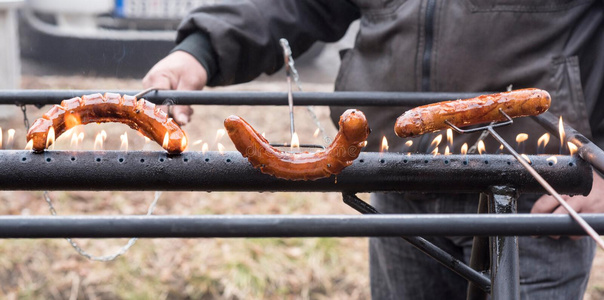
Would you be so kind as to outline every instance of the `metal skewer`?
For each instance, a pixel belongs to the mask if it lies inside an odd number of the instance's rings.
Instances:
[[[513,119],[500,109],[500,113],[506,117],[507,121],[501,123],[491,124],[483,127],[467,130],[463,130],[450,123],[448,120],[444,122],[452,128],[452,129],[461,134],[483,130],[486,130],[511,153],[521,164],[539,183],[549,193],[568,211],[568,213],[585,231],[603,250],[604,248],[604,241],[592,227],[572,208],[548,182],[539,174],[535,170],[523,157],[519,154],[499,135],[495,132],[494,127],[498,127],[511,124],[513,123]]]
[[[294,71],[292,53],[291,49],[287,40],[282,37],[279,41],[281,46],[283,49],[285,68],[288,87],[288,101],[290,120],[290,131],[292,139],[295,132],[294,121],[293,105],[292,82],[292,73],[295,72],[295,76],[297,76],[297,72]]]

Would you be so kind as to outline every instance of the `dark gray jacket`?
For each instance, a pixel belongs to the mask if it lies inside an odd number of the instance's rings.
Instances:
[[[189,52],[198,58],[210,73],[209,85],[227,85],[251,80],[263,72],[270,74],[281,68],[283,61],[278,39],[283,37],[288,39],[294,53],[301,53],[318,40],[326,42],[339,40],[353,20],[360,18],[360,29],[353,48],[343,52],[341,68],[336,83],[336,90],[361,91],[432,91],[455,92],[503,91],[510,84],[515,88],[537,87],[548,90],[552,96],[552,112],[563,116],[569,124],[604,146],[604,2],[600,0],[463,0],[452,1],[428,0],[422,1],[400,0],[256,0],[252,1],[236,1],[231,4],[199,8],[184,20],[179,29],[177,49]],[[387,135],[392,144],[402,139],[395,137],[392,129],[397,116],[403,113],[403,109],[361,108],[367,115],[373,130],[368,147],[375,150],[382,135]],[[535,139],[545,131],[528,118],[523,118],[512,128],[503,130],[504,136],[512,141],[518,132],[528,132]],[[429,144],[425,138],[416,142],[424,152]],[[336,119],[345,108],[332,108],[332,116]],[[476,137],[456,138],[458,144]]]

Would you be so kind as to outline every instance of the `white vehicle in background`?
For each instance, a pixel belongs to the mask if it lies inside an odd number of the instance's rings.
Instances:
[[[174,30],[180,21],[189,11],[198,6],[214,4],[221,0],[88,0],[84,1],[78,0],[26,0],[25,19],[35,30],[51,35],[84,38],[122,40],[139,40],[143,39],[158,40],[174,40]]]

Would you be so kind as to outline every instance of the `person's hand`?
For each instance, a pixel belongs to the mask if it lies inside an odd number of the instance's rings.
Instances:
[[[564,195],[560,196],[578,213],[604,213],[604,180],[595,171],[592,178],[594,178],[591,193],[587,196],[575,196],[573,197]],[[530,213],[546,213],[567,214],[568,212],[564,207],[560,206],[557,200],[553,197],[549,195],[544,195],[536,201]],[[577,239],[583,237],[581,236],[574,236],[570,238]],[[560,236],[552,236],[552,238],[558,239]]]
[[[158,89],[187,90],[200,90],[204,88],[207,82],[207,72],[195,57],[184,51],[175,51],[164,58],[154,65],[145,76],[142,81],[144,88],[154,87]],[[160,107],[165,111],[180,125],[188,123],[194,110],[189,106],[179,105],[174,105],[169,112],[165,106]]]

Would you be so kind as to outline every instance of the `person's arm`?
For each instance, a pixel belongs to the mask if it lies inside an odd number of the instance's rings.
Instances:
[[[155,87],[160,89],[201,90],[207,85],[213,86],[240,83],[252,80],[262,73],[272,74],[283,66],[282,50],[279,44],[280,37],[288,39],[294,55],[299,55],[309,48],[315,41],[334,42],[344,35],[350,23],[360,16],[359,9],[346,0],[257,0],[255,1],[241,1],[231,4],[203,7],[192,12],[180,25],[177,38],[178,45],[168,56],[157,63],[147,74],[143,80],[143,87]],[[189,106],[175,106],[171,114],[179,124],[186,124],[189,120],[192,110]]]

